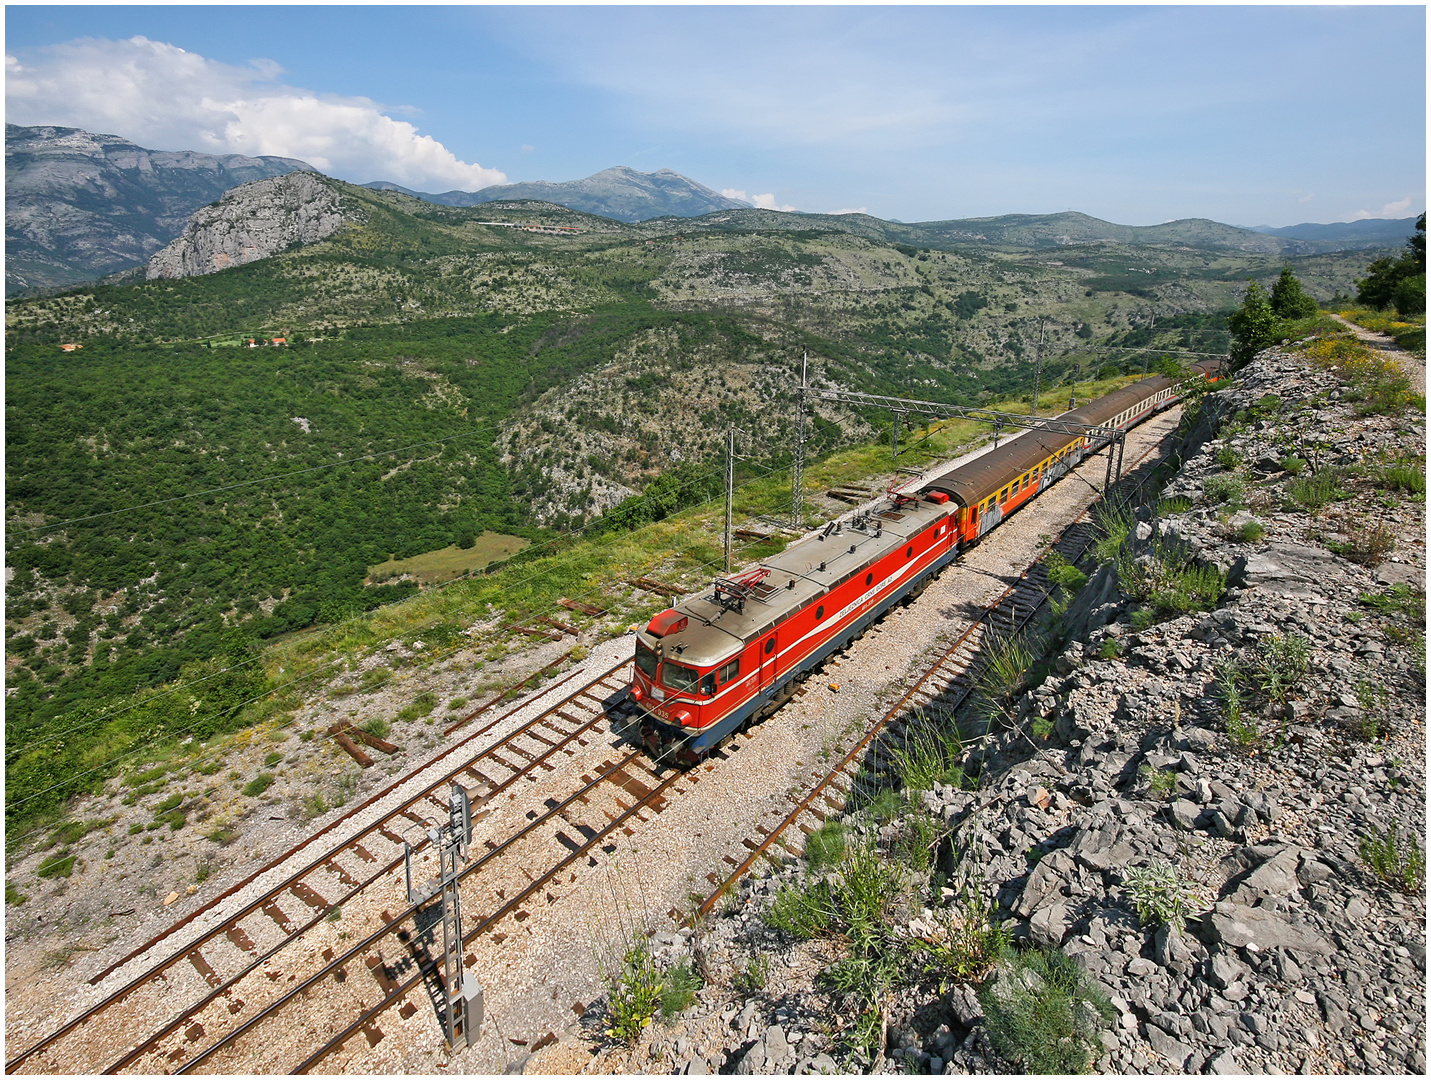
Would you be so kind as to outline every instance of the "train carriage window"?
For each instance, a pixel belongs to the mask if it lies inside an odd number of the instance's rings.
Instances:
[[[773,635],[765,642],[764,651],[767,655],[774,651],[775,645],[775,639]]]
[[[825,613],[825,607],[821,605],[817,607],[815,615],[816,621],[823,620]]]
[[[911,544],[907,549],[906,554],[906,559],[912,558],[914,552],[914,548]]]
[[[719,669],[718,680],[721,685],[724,685],[737,677],[740,669],[740,658],[733,659]]]
[[[873,580],[873,576],[872,572],[866,574],[865,582],[866,586],[871,585]]]

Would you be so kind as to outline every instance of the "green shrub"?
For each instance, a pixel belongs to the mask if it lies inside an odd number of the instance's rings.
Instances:
[[[1255,742],[1259,736],[1256,726],[1245,717],[1246,708],[1242,685],[1243,675],[1241,665],[1235,660],[1218,661],[1215,670],[1214,700],[1219,701],[1225,729],[1231,739],[1241,747],[1246,748]]]
[[[1413,494],[1424,495],[1426,490],[1426,476],[1424,466],[1405,462],[1388,464],[1383,468],[1377,482],[1377,486],[1388,491],[1403,491]]]
[[[829,929],[833,920],[832,902],[828,886],[822,882],[809,882],[802,886],[784,885],[779,888],[765,915],[767,924],[800,940],[808,940]]]
[[[1385,883],[1407,894],[1420,894],[1425,878],[1425,853],[1419,839],[1413,834],[1408,844],[1399,835],[1397,824],[1392,823],[1386,830],[1376,829],[1360,839],[1358,851],[1368,867]]]
[[[949,978],[964,981],[981,981],[999,958],[1006,954],[1011,938],[1008,928],[993,921],[993,909],[988,899],[972,883],[966,883],[948,907],[935,908],[933,914],[934,930],[925,938],[915,938],[911,943],[917,954],[922,956],[924,973],[942,980]]]
[[[964,786],[965,778],[961,763],[964,750],[963,741],[955,725],[937,725],[924,716],[911,721],[900,744],[893,745],[889,750],[891,763],[899,775],[905,788],[917,791],[929,791],[938,785]]]
[[[733,986],[740,994],[748,996],[763,991],[767,985],[770,965],[769,957],[761,952],[748,958],[744,966],[737,967],[733,981]]]
[[[361,729],[369,734],[379,738],[385,738],[391,729],[391,723],[384,718],[376,717],[367,721],[361,725]]]
[[[846,850],[845,830],[843,823],[838,820],[826,820],[821,827],[807,836],[804,852],[805,861],[813,872],[838,864],[844,857]]]
[[[1042,651],[1038,643],[1023,635],[1011,636],[995,633],[985,639],[983,650],[985,662],[976,679],[978,689],[991,699],[999,699],[1012,695],[1022,688]]]
[[[1211,611],[1221,599],[1226,590],[1226,574],[1211,565],[1191,564],[1179,547],[1159,540],[1154,543],[1147,555],[1135,560],[1125,555],[1119,558],[1118,571],[1123,590],[1134,600],[1150,602],[1156,615],[1166,618],[1197,611]],[[1134,611],[1133,619],[1136,629],[1146,628],[1138,625],[1139,613]]]
[[[1241,459],[1235,450],[1228,444],[1218,448],[1214,455],[1215,462],[1222,468],[1230,472],[1236,469],[1241,463]]]
[[[700,976],[693,968],[689,960],[683,959],[667,969],[660,993],[660,1010],[663,1018],[671,1018],[688,1008],[694,1003],[697,994],[704,984]]]
[[[602,970],[601,975],[608,993],[608,1035],[634,1042],[651,1022],[661,1005],[662,980],[651,957],[647,940],[639,936],[625,951],[620,960],[611,971]]]
[[[261,773],[243,787],[242,794],[248,797],[256,797],[263,794],[271,785],[276,777],[269,773]]]
[[[1354,735],[1368,741],[1390,734],[1387,708],[1390,698],[1390,689],[1384,684],[1374,684],[1370,680],[1363,678],[1358,680],[1355,690],[1355,694],[1362,716],[1349,725]]]
[[[1243,543],[1254,543],[1263,539],[1266,534],[1265,526],[1259,521],[1247,521],[1239,528],[1236,534],[1236,539]]]
[[[1391,528],[1385,521],[1365,521],[1352,527],[1347,541],[1328,543],[1328,549],[1350,561],[1372,568],[1380,565],[1395,547],[1396,540]]]
[[[1132,901],[1139,916],[1145,925],[1161,926],[1166,925],[1178,931],[1182,930],[1190,909],[1192,898],[1187,888],[1179,879],[1175,866],[1160,859],[1152,859],[1148,865],[1128,870],[1124,875],[1124,893]]]
[[[1088,575],[1069,563],[1067,559],[1056,551],[1050,551],[1043,561],[1044,566],[1050,585],[1063,588],[1071,594],[1078,592],[1088,581]]]
[[[1285,703],[1307,674],[1310,667],[1310,642],[1298,633],[1283,636],[1274,635],[1265,638],[1259,643],[1251,665],[1251,676],[1260,694],[1269,702],[1279,704]]]
[[[1133,630],[1140,632],[1149,628],[1157,622],[1156,612],[1150,608],[1139,608],[1130,613],[1130,624]]]
[[[1338,470],[1324,469],[1311,476],[1294,478],[1287,491],[1293,502],[1311,512],[1319,511],[1331,503],[1349,497],[1350,493],[1342,484],[1343,477]]]
[[[1280,469],[1294,476],[1300,475],[1305,470],[1307,463],[1303,458],[1295,456],[1288,456],[1281,459],[1278,464]]]
[[[1237,505],[1241,503],[1246,490],[1246,480],[1235,474],[1227,473],[1211,476],[1204,482],[1204,493],[1209,502],[1215,505],[1224,504]]]
[[[110,819],[94,819],[66,822],[51,833],[47,843],[51,846],[58,844],[66,846],[77,842],[89,833],[97,829],[106,827],[114,822]]]
[[[1392,617],[1399,615],[1404,616],[1412,625],[1423,625],[1425,621],[1425,594],[1413,589],[1407,584],[1399,583],[1391,586],[1382,594],[1364,593],[1359,596],[1358,602],[1363,605],[1372,608],[1383,616]]]
[[[28,896],[22,893],[11,883],[7,881],[5,885],[5,902],[10,905],[19,906],[27,902]]]
[[[1095,526],[1102,535],[1100,540],[1094,545],[1094,555],[1098,562],[1105,563],[1115,559],[1123,543],[1134,528],[1135,520],[1133,513],[1128,507],[1116,504],[1100,503],[1095,513]]]
[[[272,767],[282,761],[285,756],[283,752],[275,751],[265,756],[264,763],[265,767]]]
[[[1015,954],[1000,963],[993,978],[986,980],[978,990],[990,1039],[997,1053],[1032,1074],[1079,1074],[1088,1072],[1097,1052],[1099,1033],[1110,1025],[1115,1014],[1107,998],[1076,960],[1057,950],[1032,950]]]
[[[910,807],[903,820],[899,835],[890,856],[921,873],[925,873],[932,868],[937,847],[947,832],[943,822],[922,806]]]
[[[1100,658],[1104,660],[1110,660],[1115,659],[1122,654],[1122,645],[1116,637],[1111,636],[1104,639],[1100,647],[1099,654]]]
[[[1159,518],[1184,513],[1192,507],[1192,500],[1183,496],[1160,498],[1155,512]]]
[[[1157,769],[1147,763],[1140,767],[1139,771],[1148,785],[1150,794],[1157,798],[1164,798],[1170,794],[1176,789],[1177,774],[1173,769]]]
[[[67,848],[42,860],[36,871],[36,875],[41,878],[63,877],[68,878],[71,874],[76,858]]]

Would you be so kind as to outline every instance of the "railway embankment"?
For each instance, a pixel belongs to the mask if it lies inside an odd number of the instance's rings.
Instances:
[[[1385,372],[1308,359],[1306,347],[1265,352],[1200,403],[1158,493],[1139,506],[1104,509],[1104,541],[1083,569],[1091,575],[1064,611],[1049,660],[1012,678],[990,737],[941,763],[931,741],[921,770],[896,748],[894,790],[870,789],[854,813],[807,839],[804,852],[745,882],[717,918],[652,942],[658,967],[684,960],[707,976],[695,1005],[667,1024],[653,1023],[631,1049],[610,1045],[590,1071],[955,1073],[1094,1070],[1121,1073],[1425,1073],[1425,430],[1422,406]],[[610,1002],[586,1014],[593,1033],[613,1017]]]

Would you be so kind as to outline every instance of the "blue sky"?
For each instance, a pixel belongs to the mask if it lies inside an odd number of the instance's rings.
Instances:
[[[351,182],[385,179],[430,192],[531,179],[570,180],[619,164],[646,171],[665,168],[765,205],[819,212],[854,210],[910,221],[1074,209],[1128,225],[1200,216],[1243,225],[1411,216],[1425,210],[1425,9],[1421,6],[980,7],[130,6],[7,6],[7,121],[24,124],[53,123],[123,136],[150,148],[274,154],[301,158]]]

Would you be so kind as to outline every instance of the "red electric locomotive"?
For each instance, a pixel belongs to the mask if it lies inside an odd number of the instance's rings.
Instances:
[[[696,763],[730,734],[773,713],[793,692],[799,681],[898,603],[920,592],[929,580],[1002,519],[1058,479],[1093,450],[1088,437],[1035,428],[926,482],[917,493],[891,492],[888,502],[840,519],[742,575],[725,579],[655,616],[636,639],[634,672],[625,707],[639,716],[642,739],[651,755]],[[1071,423],[1127,429],[1168,405],[1179,395],[1179,383],[1162,375],[1127,386],[1057,418]],[[1196,374],[1216,379],[1216,364],[1199,365]]]

